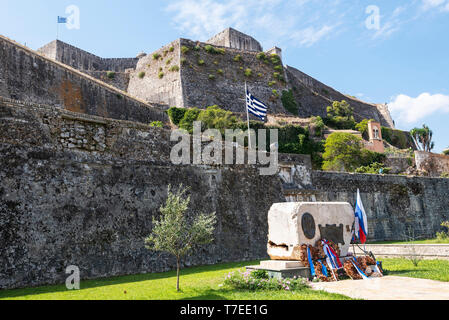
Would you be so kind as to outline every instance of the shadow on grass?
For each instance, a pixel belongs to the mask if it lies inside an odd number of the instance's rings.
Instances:
[[[100,287],[131,283],[154,280],[158,280],[176,277],[176,271],[170,271],[168,272],[121,276],[81,281],[81,288],[78,292],[89,289]],[[0,290],[0,299],[12,298],[53,293],[68,292],[67,288],[63,285],[50,285],[52,286],[47,286],[7,290]],[[240,268],[251,265],[258,264],[258,261],[250,261],[246,262],[228,263],[213,265],[188,268],[181,270],[181,277],[195,274],[222,271],[229,269]],[[220,299],[225,299],[222,297],[216,296]],[[197,297],[194,299],[199,299],[202,297]],[[208,299],[212,301],[216,299]]]

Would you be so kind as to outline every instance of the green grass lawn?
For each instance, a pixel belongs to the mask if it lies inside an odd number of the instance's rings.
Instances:
[[[416,278],[420,278],[440,281],[449,282],[449,261],[441,260],[421,260],[416,268],[411,261],[404,259],[379,259],[383,261],[383,267],[388,271],[386,275],[396,276],[400,276]]]
[[[81,283],[81,291],[69,291],[62,285],[4,291],[0,291],[0,300],[6,299],[27,300],[183,300],[314,300],[345,300],[350,298],[345,296],[307,289],[298,292],[274,291],[265,291],[253,292],[245,290],[231,290],[219,286],[228,273],[242,268],[246,266],[258,264],[258,262],[245,262],[190,268],[182,271],[181,283],[182,293],[176,293],[176,273],[174,272],[119,277],[99,280],[85,281]],[[422,278],[449,282],[449,261],[435,260],[422,260],[416,268],[411,261],[404,259],[382,259],[384,268],[388,271],[388,275]]]
[[[219,287],[228,273],[246,266],[258,264],[258,262],[224,264],[212,266],[191,268],[182,271],[181,284],[182,293],[176,293],[176,272],[119,277],[99,280],[81,282],[81,291],[67,291],[64,285],[4,291],[0,291],[0,299],[39,300],[179,300],[183,299],[202,300],[341,300],[350,299],[344,296],[306,289],[298,292],[276,291],[264,291],[254,292],[242,290],[231,290]]]
[[[376,242],[366,243],[369,244],[413,244],[449,244],[449,239],[445,240],[435,239],[428,239],[426,240],[418,240],[410,242],[411,241],[386,241]]]

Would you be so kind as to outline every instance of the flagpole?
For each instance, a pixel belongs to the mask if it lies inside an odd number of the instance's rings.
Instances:
[[[245,97],[246,109],[247,115],[248,133],[248,141],[249,145],[248,146],[248,150],[252,149],[251,139],[250,124],[249,116],[248,103],[248,98],[247,96],[248,92],[247,87],[247,83],[245,80]]]

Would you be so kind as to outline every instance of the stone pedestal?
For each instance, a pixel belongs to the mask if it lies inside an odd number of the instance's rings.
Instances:
[[[291,278],[298,277],[307,279],[312,280],[310,268],[304,266],[301,262],[293,261],[280,261],[271,260],[267,261],[262,261],[259,266],[253,266],[247,267],[247,271],[260,270],[266,270],[270,278],[281,279]]]

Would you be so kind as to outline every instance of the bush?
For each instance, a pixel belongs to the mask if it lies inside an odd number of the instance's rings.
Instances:
[[[216,76],[212,74],[209,74],[208,78],[209,76],[209,80],[215,80],[216,78]]]
[[[225,49],[222,48],[218,49],[214,47],[211,45],[206,45],[204,48],[206,52],[210,53],[211,54],[223,54],[225,53]]]
[[[448,231],[437,232],[436,236],[439,243],[440,242],[447,242],[445,241],[449,240],[449,221],[448,221],[441,223],[441,227],[448,229],[446,230]]]
[[[185,114],[187,111],[187,109],[182,108],[170,107],[172,108],[168,109],[167,113],[171,121],[174,125],[178,126],[180,122],[183,118]]]
[[[144,78],[146,74],[144,73],[146,72],[141,71],[143,72],[139,72],[138,75],[139,78],[142,79]]]
[[[449,172],[444,172],[443,174],[442,172],[441,178],[449,178]]]
[[[169,52],[174,52],[174,47],[173,46],[169,48]]]
[[[155,122],[150,123],[150,127],[164,128],[163,127],[163,123],[160,121],[153,121]]]
[[[256,56],[256,57],[258,60],[262,60],[262,61],[267,59],[266,54],[263,52],[259,52]]]
[[[191,134],[193,133],[193,122],[197,120],[201,110],[197,108],[191,108],[193,109],[189,109],[185,112],[184,116],[179,123],[179,128],[183,129],[187,131]]]
[[[174,72],[178,72],[180,70],[179,66],[175,65],[173,66],[169,69],[169,71]]]
[[[161,79],[163,78],[165,74],[163,72],[159,72],[158,76],[160,80]]]
[[[260,273],[256,273],[248,271],[241,270],[237,272],[230,272],[225,278],[223,285],[224,285],[235,290],[245,290],[256,291],[260,290],[281,291],[299,291],[309,288],[306,280],[301,278],[287,279],[269,279],[268,276],[264,276]]]
[[[389,143],[393,146],[399,149],[407,149],[411,147],[413,148],[415,147],[411,136],[409,132],[401,131],[402,130],[397,130],[385,127],[382,126],[381,130],[383,139]]]
[[[383,164],[375,162],[368,166],[364,166],[360,167],[355,170],[356,173],[369,174],[389,174],[391,170],[391,168],[386,168]]]
[[[182,58],[180,59],[181,65],[185,65],[186,61],[187,62],[186,58]]]
[[[153,53],[153,58],[154,60],[158,60],[161,56],[159,53],[155,53],[154,55]]]
[[[224,73],[222,69],[218,69],[217,72],[218,74],[223,75]]]
[[[112,71],[108,71],[107,74],[106,74],[109,79],[114,79],[115,77],[115,75],[116,73]]]
[[[245,71],[245,73],[244,73],[246,77],[251,77],[252,75],[252,70],[249,68],[248,67]]]
[[[166,65],[172,64],[171,63],[173,59],[171,58],[166,61]]]
[[[241,62],[242,60],[242,56],[239,54],[235,56],[233,60],[236,62]]]
[[[271,54],[270,59],[272,63],[272,64],[277,65],[279,65],[281,62],[281,58],[276,54]]]
[[[190,50],[189,47],[185,46],[182,46],[181,49],[182,54],[187,54],[189,51]]]
[[[205,63],[205,61],[201,59],[198,60],[198,65],[201,66],[203,66]]]
[[[366,140],[368,140],[369,139],[368,134],[368,123],[371,121],[375,121],[373,120],[364,119],[359,123],[355,125],[355,129],[359,131]]]
[[[298,115],[299,110],[298,109],[298,105],[294,97],[292,90],[284,90],[282,93],[282,95],[281,100],[283,105],[286,110],[295,115]]]
[[[275,81],[270,81],[269,83],[268,81],[268,86],[272,87],[273,86],[277,84],[277,82]]]
[[[312,124],[314,125],[315,131],[315,136],[322,136],[325,128],[325,124],[323,120],[320,116],[319,116],[312,118]]]
[[[442,154],[445,155],[449,155],[449,148],[444,150],[443,150]]]
[[[323,164],[323,169],[327,171],[340,171],[353,172],[355,169],[360,167],[362,156],[362,139],[350,133],[334,132],[329,136],[325,144],[325,152],[323,156],[324,163]]]
[[[273,96],[277,98],[279,97],[278,91],[275,89],[273,89],[272,92]]]
[[[283,71],[283,67],[280,65],[276,66],[273,68],[277,71],[282,72]]]
[[[203,130],[212,128],[220,130],[221,133],[224,134],[226,129],[234,129],[238,123],[236,116],[234,116],[232,112],[223,110],[216,105],[210,106],[205,110],[201,111],[197,119],[197,120],[202,122],[203,126]]]
[[[356,123],[353,117],[348,118],[346,117],[336,116],[338,117],[328,117],[323,119],[323,120],[328,127],[335,129],[341,130],[345,130],[349,129],[354,130],[356,129]]]

